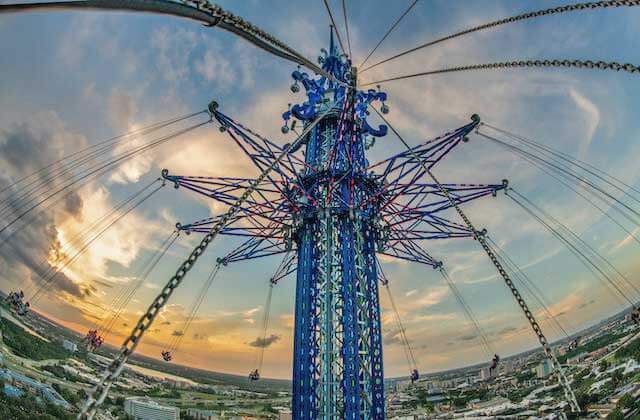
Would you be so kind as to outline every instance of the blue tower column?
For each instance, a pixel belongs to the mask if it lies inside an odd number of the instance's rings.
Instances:
[[[297,230],[298,268],[294,353],[293,415],[297,419],[384,419],[384,388],[379,305],[375,259],[375,240],[377,236],[373,221],[377,211],[370,199],[379,187],[367,174],[362,135],[349,113],[335,110],[318,123],[308,136],[305,157],[308,166],[299,182],[308,195],[304,199],[307,203],[310,197],[315,204],[306,206],[301,215]]]
[[[385,415],[384,405],[385,401],[384,392],[383,353],[380,310],[378,280],[375,252],[376,234],[372,226],[369,226],[364,229],[364,257],[369,300],[368,299],[369,325],[370,333],[369,354],[371,369],[372,419],[384,419]]]
[[[315,332],[317,327],[316,306],[316,290],[315,243],[317,227],[313,222],[305,224],[300,234],[300,239],[298,245],[298,257],[295,311],[294,344],[293,379],[293,392],[292,411],[295,419],[317,419],[317,402],[315,397],[316,379],[316,336]]]
[[[360,341],[361,343],[358,307],[358,293],[362,279],[358,279],[355,260],[355,238],[353,222],[343,216],[339,223],[341,235],[340,249],[342,260],[342,280],[341,291],[343,304],[342,313],[342,352],[343,372],[341,380],[341,384],[343,391],[343,418],[350,420],[359,419],[361,412],[360,401],[362,389],[361,374],[360,358]]]

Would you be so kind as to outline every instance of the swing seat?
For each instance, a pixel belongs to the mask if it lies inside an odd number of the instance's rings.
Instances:
[[[165,351],[161,352],[163,359],[165,362],[169,362],[172,361],[172,355],[170,351]]]
[[[260,379],[260,375],[258,369],[253,370],[255,371],[250,372],[249,377],[250,380],[253,381],[257,381]]]

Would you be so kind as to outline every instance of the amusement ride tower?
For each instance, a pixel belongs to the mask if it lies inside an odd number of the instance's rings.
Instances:
[[[261,171],[272,167],[273,173],[258,182],[242,178],[178,176],[163,172],[165,180],[226,204],[234,204],[245,189],[254,188],[256,197],[247,199],[240,212],[226,223],[219,234],[249,237],[246,243],[217,262],[223,264],[285,253],[285,259],[272,279],[272,285],[289,273],[297,272],[293,369],[293,412],[296,419],[336,419],[385,418],[382,335],[378,284],[387,285],[376,253],[441,269],[442,264],[422,248],[422,240],[473,237],[475,233],[463,225],[446,219],[441,213],[455,205],[496,193],[507,187],[506,180],[498,184],[438,184],[424,182],[427,168],[433,168],[477,126],[479,120],[475,115],[469,124],[374,164],[367,160],[366,151],[375,145],[375,138],[386,136],[387,126],[372,127],[367,120],[374,102],[380,102],[380,113],[387,114],[386,94],[377,90],[359,91],[356,86],[357,74],[349,59],[335,48],[332,37],[328,51],[323,50],[319,62],[327,76],[311,77],[299,69],[293,72],[292,92],[299,92],[302,84],[308,99],[284,112],[283,133],[295,131],[299,138],[291,144],[279,145],[259,135],[221,112],[216,101],[208,107],[212,117]],[[222,215],[187,224],[177,224],[180,231],[205,233],[222,221]],[[295,130],[299,121],[303,126],[302,134]],[[283,153],[286,159],[276,160]]]

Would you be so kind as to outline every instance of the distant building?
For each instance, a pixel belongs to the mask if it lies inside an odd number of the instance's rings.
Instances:
[[[574,365],[580,363],[586,359],[587,354],[583,352],[571,358],[567,359],[567,364],[572,365]]]
[[[542,379],[542,378],[546,378],[548,376],[552,373],[552,367],[551,363],[549,359],[545,359],[538,365],[537,365],[535,370],[536,372],[536,377]]]
[[[74,342],[65,339],[62,344],[63,348],[71,352],[75,352],[78,350],[77,346]]]
[[[278,414],[278,420],[292,420],[292,411],[287,409],[285,410],[280,410]]]
[[[13,384],[19,383],[22,388],[29,388],[40,394],[45,399],[58,406],[65,408],[69,408],[70,404],[55,390],[47,385],[21,374],[8,369],[0,369],[0,379],[6,382]]]
[[[507,404],[511,401],[509,399],[502,397],[497,397],[487,401],[481,401],[471,404],[472,408],[477,410],[480,409],[486,409],[495,407],[501,405]]]
[[[12,398],[18,398],[25,394],[24,393],[21,389],[20,389],[10,384],[6,383],[5,382],[3,391],[6,396]]]
[[[125,412],[131,416],[136,420],[180,420],[180,410],[175,407],[161,405],[154,401],[144,398],[131,397],[125,400],[124,408]]]
[[[484,381],[488,380],[497,376],[498,370],[499,369],[490,369],[489,367],[485,367],[480,370],[479,374],[480,380]]]
[[[199,420],[216,420],[220,419],[220,416],[216,414],[213,410],[205,410],[192,408],[188,408],[186,413],[190,416],[195,418]]]

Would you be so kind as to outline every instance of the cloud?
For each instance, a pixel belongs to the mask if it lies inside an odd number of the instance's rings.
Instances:
[[[258,337],[253,341],[249,343],[250,346],[255,347],[262,348],[266,348],[279,341],[281,337],[279,335],[273,334],[269,336],[264,338]]]
[[[126,131],[132,124],[134,117],[138,112],[135,100],[131,95],[120,90],[116,89],[109,98],[108,104],[109,116],[110,117],[112,126],[114,127],[116,132]]]
[[[610,250],[610,254],[619,249],[624,247],[633,241],[637,241],[637,235],[640,231],[640,228],[635,228],[633,231],[621,240],[614,245]]]
[[[194,64],[195,71],[203,77],[206,81],[210,83],[215,81],[216,84],[231,84],[235,82],[235,76],[230,62],[226,59],[225,55],[212,51],[210,45],[202,58],[195,61]]]
[[[15,180],[29,176],[27,188],[23,182],[20,187],[10,187],[4,194],[2,213],[5,221],[10,221],[44,198],[49,191],[55,191],[64,187],[68,179],[63,175],[53,175],[49,172],[37,170],[61,158],[66,142],[75,142],[78,148],[87,143],[83,137],[69,131],[55,113],[44,113],[27,123],[17,124],[0,133],[0,161],[3,169],[0,178],[2,186],[10,184]],[[84,202],[79,192],[72,190],[60,197],[61,203],[44,211],[31,211],[25,218],[3,233],[2,240],[13,234],[11,241],[0,248],[0,274],[25,288],[27,279],[43,290],[52,291],[54,295],[64,293],[74,298],[83,299],[92,295],[95,291],[95,287],[72,280],[63,271],[52,277],[48,262],[52,257],[56,260],[66,257],[58,238],[60,221],[66,220],[81,221]],[[23,267],[29,271],[28,278],[24,277]]]
[[[476,334],[471,334],[467,335],[464,335],[460,337],[459,336],[459,340],[464,341],[472,341],[478,338],[478,335]]]
[[[382,336],[384,345],[395,345],[402,344],[403,342],[400,329],[396,327],[397,328],[387,328],[383,330]]]
[[[151,45],[155,52],[157,72],[167,81],[175,82],[186,78],[191,71],[190,61],[189,58],[196,46],[197,36],[195,32],[181,28],[177,30],[173,30],[168,27],[163,27],[154,31],[151,37]]]
[[[443,301],[445,297],[449,294],[449,288],[446,286],[440,286],[436,287],[428,288],[427,292],[419,296],[415,300],[415,306],[417,307],[424,308],[435,305]]]
[[[586,134],[583,141],[580,146],[578,157],[580,158],[584,158],[593,139],[600,122],[600,112],[597,106],[586,97],[574,88],[570,88],[569,91],[570,96],[578,107],[584,114],[583,118],[586,123]]]

